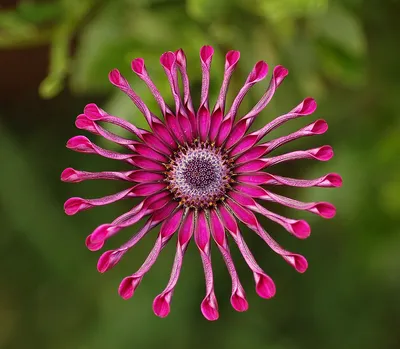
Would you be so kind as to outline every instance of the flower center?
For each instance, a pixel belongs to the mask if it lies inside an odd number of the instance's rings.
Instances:
[[[231,168],[226,155],[222,153],[220,148],[216,148],[207,142],[194,142],[193,144],[180,147],[173,157],[168,165],[167,177],[168,187],[175,197],[182,204],[188,207],[205,207],[215,205],[218,201],[223,200],[225,193],[229,187],[229,183],[231,179]]]

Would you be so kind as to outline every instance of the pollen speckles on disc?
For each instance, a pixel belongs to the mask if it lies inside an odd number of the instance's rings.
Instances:
[[[173,192],[176,199],[186,206],[191,207],[201,207],[215,205],[217,201],[222,200],[229,185],[229,181],[231,176],[230,166],[228,164],[226,155],[222,154],[220,149],[213,146],[207,143],[195,143],[182,147],[175,153],[173,158],[168,166],[167,179],[171,192]]]

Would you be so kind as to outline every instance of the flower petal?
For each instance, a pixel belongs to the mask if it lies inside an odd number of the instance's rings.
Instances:
[[[281,66],[276,66],[274,69],[270,84],[267,91],[256,105],[251,111],[238,121],[238,122],[233,129],[233,133],[229,137],[225,145],[227,149],[231,148],[233,146],[238,142],[251,126],[256,116],[267,106],[269,102],[272,98],[277,88],[282,82],[288,73],[287,69]]]
[[[248,301],[247,303],[245,292],[241,284],[235,267],[229,249],[225,235],[225,230],[222,222],[216,210],[210,210],[210,220],[211,232],[214,239],[222,255],[226,265],[232,281],[231,303],[233,307],[236,311],[242,312],[248,310]]]
[[[186,57],[184,52],[181,48],[175,52],[176,58],[176,62],[181,75],[183,88],[183,92],[184,100],[183,102],[187,112],[189,121],[190,121],[192,129],[193,138],[197,137],[197,123],[190,93],[190,89],[189,80],[187,72],[186,61]]]
[[[165,171],[165,166],[158,162],[159,161],[154,161],[146,157],[142,156],[138,156],[134,155],[136,156],[132,156],[129,160],[131,164],[145,170],[152,171]]]
[[[140,283],[146,273],[149,271],[156,261],[161,251],[165,246],[168,242],[172,236],[172,234],[163,237],[161,231],[153,248],[144,262],[137,272],[123,279],[120,285],[119,289],[119,293],[122,298],[125,299],[132,297],[136,289]]]
[[[341,176],[335,173],[330,173],[326,175],[312,180],[296,179],[285,177],[280,176],[273,174],[262,172],[258,172],[250,174],[243,174],[239,175],[235,178],[237,182],[241,182],[249,184],[259,185],[263,184],[270,185],[282,185],[294,187],[324,187],[328,188],[333,187],[340,187],[342,184],[342,180]]]
[[[194,236],[196,244],[199,250],[202,261],[205,276],[206,286],[206,295],[201,304],[201,310],[205,318],[211,321],[216,320],[219,316],[218,310],[218,306],[214,291],[213,273],[212,270],[210,250],[210,233],[206,219],[205,214],[203,210],[198,212],[198,216],[196,220],[197,224],[194,231]]]
[[[65,213],[68,215],[73,215],[77,213],[91,208],[97,206],[101,206],[109,204],[125,198],[131,196],[132,190],[134,188],[130,188],[123,191],[111,195],[96,199],[85,199],[78,197],[74,197],[70,198],[65,202],[64,207]]]
[[[326,145],[321,147],[307,150],[303,151],[296,151],[273,157],[257,159],[238,166],[235,169],[235,173],[255,172],[268,167],[273,166],[280,163],[294,160],[305,159],[313,159],[321,161],[326,161],[330,160],[333,156],[333,152],[332,147]]]
[[[170,310],[170,304],[175,287],[179,278],[180,272],[182,267],[184,255],[193,233],[194,225],[194,215],[192,210],[186,210],[184,220],[182,224],[179,229],[177,245],[175,257],[169,282],[163,292],[157,296],[154,300],[153,305],[153,310],[156,315],[160,317],[165,317],[169,314]]]
[[[120,160],[129,162],[129,160],[134,154],[122,154],[117,152],[104,149],[94,144],[87,138],[83,136],[75,136],[68,140],[66,147],[77,152],[83,153],[96,154],[108,158],[116,160]]]
[[[278,203],[282,205],[300,210],[305,210],[319,215],[324,218],[333,218],[336,212],[335,208],[332,204],[325,202],[315,202],[305,203],[276,194],[257,186],[243,185],[239,184],[235,186],[235,189],[252,197]]]
[[[259,145],[251,148],[242,153],[235,161],[236,164],[243,163],[256,159],[271,152],[281,146],[292,141],[303,137],[323,134],[328,128],[326,121],[320,119],[308,125],[297,131],[285,136],[280,137],[274,140]]]
[[[272,250],[276,253],[282,256],[282,258],[295,268],[298,272],[302,273],[305,272],[308,266],[307,260],[302,256],[298,254],[293,253],[283,249],[264,229],[260,224],[253,214],[246,208],[244,208],[233,201],[228,199],[226,203],[230,209],[234,212],[235,216],[244,223],[265,241]],[[249,217],[254,217],[254,219],[252,218],[249,221]]]
[[[220,92],[211,116],[211,124],[209,137],[211,141],[214,141],[220,127],[223,117],[225,110],[226,97],[229,84],[232,74],[236,67],[240,57],[240,51],[230,51],[226,54],[225,63],[225,68],[223,80],[221,87]]]
[[[229,111],[223,120],[221,127],[218,134],[216,138],[216,143],[219,147],[227,138],[232,130],[232,126],[239,108],[245,96],[252,86],[256,83],[264,79],[268,72],[268,64],[262,61],[258,61],[250,73],[244,85],[241,89],[238,94],[235,98]]]
[[[221,217],[223,220],[225,225],[235,241],[243,257],[251,270],[252,270],[256,284],[256,290],[260,297],[268,299],[274,296],[276,291],[275,285],[273,281],[261,268],[257,263],[254,258],[247,245],[244,241],[242,236],[239,230],[235,219],[229,211],[223,205],[218,208]]]
[[[266,135],[274,129],[280,126],[290,120],[300,117],[312,114],[316,110],[316,105],[315,101],[311,98],[306,98],[297,106],[288,113],[278,117],[266,125],[262,128],[252,133],[247,135],[242,138],[239,138],[240,133],[235,136],[235,139],[229,142],[229,145],[234,147],[231,151],[231,155],[236,155],[241,153],[244,151],[249,149]],[[250,113],[238,121],[238,127],[243,128],[243,124],[245,123],[247,129],[249,128],[254,118],[255,113],[250,112]],[[257,111],[257,105],[254,109]],[[237,143],[233,143],[236,139]],[[268,100],[267,98],[264,102]]]

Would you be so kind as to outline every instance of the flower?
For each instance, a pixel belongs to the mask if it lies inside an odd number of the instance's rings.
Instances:
[[[318,120],[288,135],[265,142],[264,138],[269,132],[290,120],[312,114],[316,108],[316,102],[308,97],[288,113],[280,116],[254,132],[249,132],[249,128],[260,113],[267,105],[288,73],[282,65],[275,67],[267,90],[258,103],[245,115],[236,119],[240,104],[251,87],[265,78],[268,71],[268,65],[262,61],[256,63],[229,109],[225,110],[228,85],[241,55],[238,51],[229,51],[226,55],[223,82],[214,108],[210,109],[208,99],[211,63],[214,51],[211,46],[203,46],[200,51],[202,78],[200,105],[196,113],[192,103],[184,51],[165,52],[160,59],[170,85],[175,104],[175,113],[168,107],[147,72],[143,58],[133,59],[131,66],[133,71],[147,85],[161,109],[163,121],[152,113],[118,70],[111,70],[108,80],[130,98],[147,120],[150,132],[109,114],[94,104],[88,104],[76,120],[76,126],[124,147],[129,151],[121,153],[101,148],[83,136],[72,137],[67,143],[67,147],[78,152],[95,154],[128,163],[132,168],[125,172],[89,172],[66,168],[60,178],[67,183],[101,179],[127,181],[130,187],[118,193],[97,199],[69,198],[64,205],[65,212],[69,215],[124,199],[142,197],[140,203],[110,223],[100,225],[86,238],[86,246],[93,251],[101,249],[106,241],[123,229],[146,219],[144,226],[121,247],[104,252],[99,259],[97,268],[102,273],[110,269],[153,228],[161,225],[155,244],[142,266],[133,274],[123,279],[119,287],[119,294],[124,299],[130,298],[156,260],[161,251],[173,236],[177,234],[176,253],[169,282],[164,290],[154,299],[153,308],[156,315],[164,318],[170,311],[170,304],[183,262],[184,255],[193,236],[201,257],[205,275],[206,294],[201,304],[201,311],[207,320],[215,320],[219,317],[211,263],[211,244],[213,239],[223,257],[232,280],[231,304],[236,311],[245,311],[248,307],[245,292],[239,280],[228,246],[227,235],[232,237],[253,274],[258,295],[264,298],[272,298],[276,291],[274,282],[257,263],[242,236],[238,222],[250,228],[276,253],[300,273],[306,272],[308,264],[304,257],[284,249],[269,235],[258,221],[256,214],[266,217],[282,226],[291,234],[301,239],[308,238],[311,229],[306,221],[287,218],[268,210],[262,205],[263,201],[275,202],[288,207],[311,212],[325,218],[332,218],[336,211],[332,204],[325,202],[300,202],[275,193],[269,189],[275,186],[306,187],[340,187],[343,181],[338,174],[331,173],[316,179],[308,180],[284,177],[263,171],[278,163],[300,159],[329,160],[333,155],[332,147],[328,146],[291,152],[282,155],[268,156],[273,150],[291,141],[302,137],[322,134],[328,129],[325,120]],[[114,124],[130,132],[133,136],[128,139],[110,132],[101,124]],[[178,80],[178,72],[182,80],[183,92],[181,96]]]

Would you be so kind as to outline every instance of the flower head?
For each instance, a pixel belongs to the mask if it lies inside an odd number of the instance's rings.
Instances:
[[[124,172],[88,172],[67,168],[60,176],[65,183],[99,179],[126,181],[129,187],[118,193],[97,199],[69,198],[65,204],[65,212],[69,215],[124,199],[141,197],[140,203],[110,223],[100,225],[86,238],[86,246],[93,251],[98,250],[118,232],[144,219],[145,225],[121,247],[104,252],[97,263],[98,270],[103,273],[116,265],[124,255],[154,228],[161,226],[153,248],[139,270],[123,279],[119,287],[119,295],[125,299],[130,298],[169,240],[176,234],[176,253],[169,282],[164,290],[154,300],[153,307],[155,314],[161,317],[167,316],[187,248],[193,237],[199,251],[205,274],[206,294],[201,304],[201,311],[208,320],[215,320],[219,317],[211,263],[211,245],[213,240],[223,257],[232,280],[231,304],[236,311],[245,311],[248,307],[245,292],[239,280],[228,246],[227,235],[231,236],[254,275],[256,291],[262,298],[272,298],[275,293],[275,284],[257,263],[242,236],[239,223],[251,229],[276,253],[302,274],[308,267],[305,257],[284,249],[268,234],[259,222],[257,215],[266,217],[282,226],[291,234],[302,239],[309,237],[310,227],[306,221],[287,218],[265,209],[263,201],[273,202],[300,210],[305,210],[325,218],[333,218],[336,208],[328,202],[300,202],[275,193],[271,189],[276,186],[305,187],[340,187],[343,179],[335,172],[312,180],[288,178],[266,172],[275,164],[300,159],[329,160],[333,155],[332,147],[328,146],[270,156],[273,150],[295,139],[325,133],[328,124],[323,120],[318,120],[288,135],[267,141],[263,139],[269,132],[290,120],[312,114],[317,107],[313,98],[307,98],[289,112],[280,116],[254,132],[249,132],[250,126],[269,102],[288,73],[283,66],[275,66],[268,88],[258,103],[245,116],[237,117],[241,102],[251,87],[265,78],[268,72],[268,65],[262,61],[256,63],[230,107],[226,109],[226,96],[229,82],[241,55],[238,51],[231,51],[226,54],[223,82],[215,106],[210,110],[208,97],[211,63],[214,51],[211,46],[203,46],[200,52],[202,79],[200,105],[197,111],[193,107],[186,67],[186,57],[182,50],[164,53],[160,60],[170,85],[175,104],[174,111],[166,104],[147,72],[143,58],[132,60],[132,70],[149,88],[160,108],[163,119],[153,114],[117,69],[110,71],[109,80],[130,98],[147,120],[150,132],[109,114],[94,104],[88,104],[75,121],[78,128],[103,137],[127,149],[124,153],[103,149],[83,136],[75,136],[67,142],[67,147],[78,152],[95,154],[128,163],[128,170]],[[133,137],[124,138],[104,128],[104,124],[116,125],[128,131]],[[178,75],[182,78],[183,92],[179,90]]]

